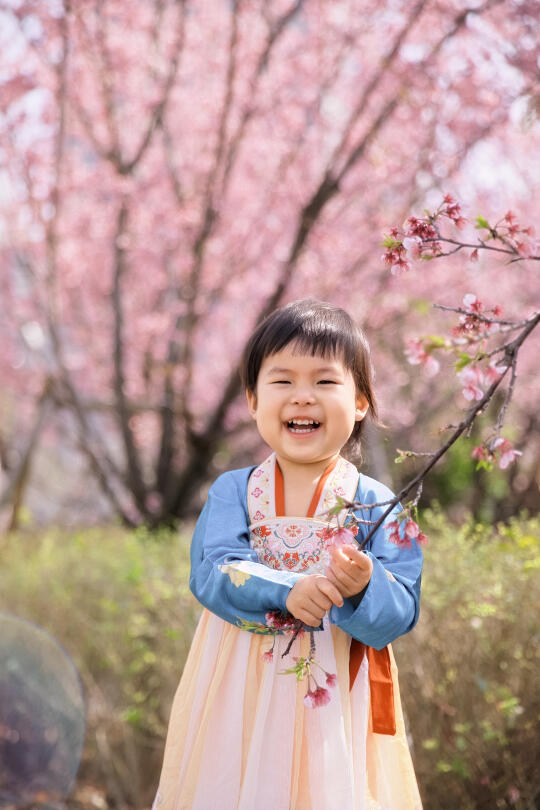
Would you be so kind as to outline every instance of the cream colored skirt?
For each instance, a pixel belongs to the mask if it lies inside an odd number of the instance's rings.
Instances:
[[[395,736],[375,734],[370,729],[368,665],[365,658],[351,691],[349,687],[349,635],[324,620],[324,630],[316,633],[316,658],[326,671],[338,675],[329,704],[315,708],[305,707],[306,682],[280,672],[294,664],[294,658],[309,654],[309,634],[295,641],[288,657],[280,658],[290,640],[285,636],[277,636],[273,661],[266,663],[261,654],[271,647],[272,638],[244,631],[203,610],[171,711],[161,776],[152,810],[421,810],[421,803],[404,729],[395,662],[391,652],[397,731]]]

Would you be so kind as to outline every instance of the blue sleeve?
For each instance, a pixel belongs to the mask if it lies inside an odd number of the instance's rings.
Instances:
[[[373,562],[373,571],[370,581],[358,600],[345,599],[343,608],[331,607],[330,620],[354,638],[376,649],[381,649],[401,635],[411,630],[418,620],[421,577],[423,554],[416,540],[412,540],[410,548],[389,542],[387,526],[403,508],[398,503],[373,536],[364,549]],[[387,487],[371,478],[361,475],[356,500],[366,504],[390,500],[394,495]],[[356,516],[365,520],[378,520],[387,506],[357,511]],[[360,524],[357,539],[361,542],[369,530],[369,526]],[[403,526],[399,531],[403,535]]]
[[[191,565],[190,588],[197,599],[208,609],[228,622],[240,626],[245,622],[265,624],[265,613],[272,610],[286,611],[285,603],[291,588],[302,574],[275,570],[259,563],[256,552],[251,548],[249,541],[249,520],[246,498],[248,480],[252,467],[222,474],[210,488],[207,501],[196,524],[191,545]]]

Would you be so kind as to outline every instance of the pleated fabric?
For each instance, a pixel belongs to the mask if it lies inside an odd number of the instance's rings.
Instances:
[[[325,618],[324,629],[316,634],[316,659],[326,671],[337,675],[337,685],[331,690],[332,698],[326,706],[311,709],[305,706],[306,681],[297,682],[294,675],[280,673],[293,664],[294,658],[309,655],[309,633],[295,640],[289,656],[281,658],[290,638],[278,635],[272,661],[267,663],[261,658],[273,641],[267,636],[247,632],[203,610],[172,706],[161,775],[152,810],[421,810],[421,803],[405,733],[394,657],[391,653],[397,731],[394,736],[374,734],[371,728],[367,656],[363,661],[353,687],[349,689],[349,636]],[[324,685],[326,676],[322,673],[319,682]]]

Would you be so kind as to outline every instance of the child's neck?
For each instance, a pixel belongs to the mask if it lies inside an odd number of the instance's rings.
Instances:
[[[336,460],[339,454],[335,454],[332,458],[312,463],[299,463],[276,456],[283,476],[285,501],[285,515],[301,517],[306,516],[318,482],[321,476],[330,464]]]

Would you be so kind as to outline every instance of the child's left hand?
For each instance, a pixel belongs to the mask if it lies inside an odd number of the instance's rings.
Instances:
[[[370,558],[351,544],[330,548],[330,562],[325,574],[329,581],[336,586],[344,598],[357,595],[366,587],[370,580],[373,568],[373,564]]]

